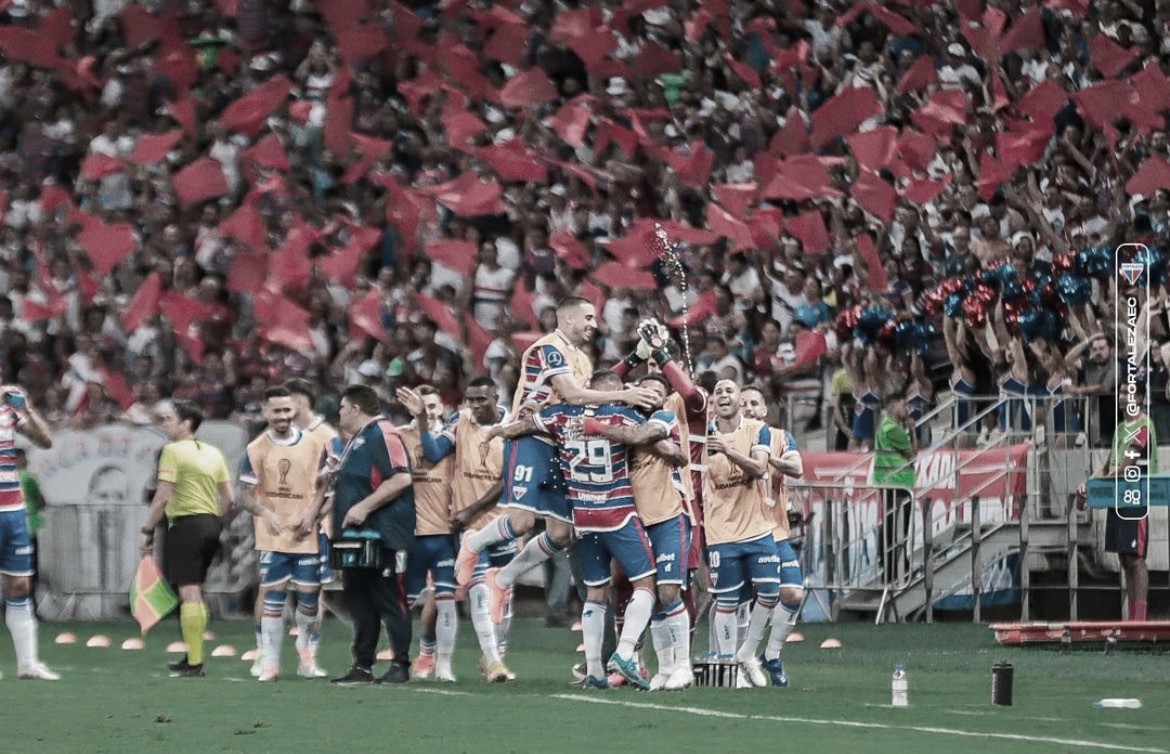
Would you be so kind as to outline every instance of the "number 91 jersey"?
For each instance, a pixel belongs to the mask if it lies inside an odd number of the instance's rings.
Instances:
[[[545,408],[534,418],[539,428],[555,439],[561,468],[568,490],[568,497],[573,509],[573,524],[580,531],[612,531],[620,528],[636,513],[629,474],[629,449],[625,445],[597,435],[586,435],[578,429],[580,421],[587,416],[617,426],[639,426],[647,420],[628,407],[609,405],[598,408],[577,407],[560,404]]]

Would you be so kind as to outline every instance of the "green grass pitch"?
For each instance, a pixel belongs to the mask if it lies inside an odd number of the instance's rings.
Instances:
[[[490,687],[478,678],[474,633],[468,621],[461,623],[456,668],[460,683],[412,682],[404,686],[345,689],[296,678],[293,639],[285,641],[284,681],[261,686],[248,676],[249,664],[237,658],[208,658],[206,679],[169,679],[165,670],[167,643],[178,638],[177,620],[156,627],[143,652],[122,651],[119,644],[137,633],[132,623],[41,624],[42,656],[65,677],[59,684],[17,680],[8,637],[0,638],[3,751],[20,752],[279,752],[329,750],[414,752],[711,752],[789,749],[808,752],[861,752],[1170,751],[1170,657],[1124,649],[1114,654],[1001,648],[986,627],[966,624],[872,626],[863,624],[800,626],[808,641],[785,648],[785,663],[793,685],[787,689],[720,690],[696,689],[681,693],[585,692],[568,684],[581,635],[532,620],[516,621],[508,661],[519,681]],[[327,624],[321,664],[334,673],[347,667],[349,631],[333,619]],[[1001,709],[990,705],[991,667],[1001,659],[1015,664],[1015,706]],[[254,643],[247,621],[214,621],[215,645],[229,642],[242,652]],[[890,708],[890,673],[898,661],[908,666],[911,707]],[[1095,699],[1120,696],[1141,698],[1143,709],[1093,709]],[[85,648],[86,639],[97,632],[111,637],[109,649]],[[64,629],[78,634],[74,646],[56,646],[52,639]],[[819,650],[819,642],[830,635],[843,641],[841,650]]]

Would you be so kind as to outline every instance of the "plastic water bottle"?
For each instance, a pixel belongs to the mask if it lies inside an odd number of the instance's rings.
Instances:
[[[1106,698],[1098,701],[1092,705],[1097,709],[1107,708],[1141,709],[1142,705],[1141,700],[1136,698]]]
[[[897,664],[893,672],[891,688],[892,690],[892,706],[897,707],[908,707],[908,680],[904,665]]]

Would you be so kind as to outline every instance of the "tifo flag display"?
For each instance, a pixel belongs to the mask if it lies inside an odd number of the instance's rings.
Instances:
[[[179,600],[166,582],[152,556],[148,555],[141,559],[130,589],[130,601],[132,615],[139,624],[143,635],[177,607]]]

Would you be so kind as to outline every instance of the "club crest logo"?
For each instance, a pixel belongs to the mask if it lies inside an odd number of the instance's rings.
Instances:
[[[512,490],[513,494],[513,498],[517,501],[521,500],[527,493],[528,488],[520,486],[513,486]]]
[[[279,476],[279,486],[287,486],[287,477],[292,465],[291,461],[286,458],[278,460],[277,468]]]
[[[1119,275],[1131,286],[1135,285],[1144,271],[1144,265],[1137,263],[1122,263],[1119,268]]]

